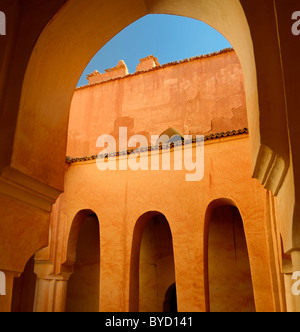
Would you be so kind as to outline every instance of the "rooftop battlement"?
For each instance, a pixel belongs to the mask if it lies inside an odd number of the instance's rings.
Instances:
[[[150,55],[139,60],[139,64],[137,65],[135,73],[130,74],[126,65],[124,61],[120,60],[116,67],[106,69],[104,73],[101,73],[97,70],[86,76],[89,82],[87,86],[89,86],[99,83],[109,81],[115,79],[119,79],[128,76],[136,75],[150,71],[168,67],[188,62],[207,58],[220,55],[226,53],[234,51],[231,47],[223,50],[216,52],[181,60],[168,63],[161,65],[156,56]],[[82,88],[87,87],[83,86]]]

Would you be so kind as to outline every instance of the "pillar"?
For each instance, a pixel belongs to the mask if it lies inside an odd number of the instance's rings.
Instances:
[[[68,281],[73,271],[72,267],[71,267],[65,271],[58,274],[54,274],[53,264],[41,264],[37,263],[35,268],[35,272],[37,275],[37,282],[34,308],[34,312],[65,312],[66,302]]]

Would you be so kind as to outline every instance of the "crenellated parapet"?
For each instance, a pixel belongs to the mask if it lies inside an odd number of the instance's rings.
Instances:
[[[112,68],[107,69],[106,68],[105,73],[100,73],[100,72],[96,70],[92,73],[87,76],[88,82],[89,80],[89,85],[91,84],[98,83],[125,76],[129,74],[128,69],[124,61],[120,60],[117,66]]]

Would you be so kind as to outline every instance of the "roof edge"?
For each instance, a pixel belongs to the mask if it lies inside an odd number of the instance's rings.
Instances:
[[[77,162],[84,162],[97,159],[97,158],[116,157],[125,155],[129,155],[134,152],[139,153],[156,150],[166,150],[174,148],[174,147],[186,144],[194,144],[200,141],[198,140],[200,139],[194,138],[188,142],[180,141],[175,143],[165,144],[158,146],[151,146],[135,149],[129,149],[126,151],[121,151],[109,154],[95,155],[88,157],[72,158],[74,157],[66,157],[66,163],[70,165]],[[243,128],[245,129],[234,130],[226,132],[217,133],[205,136],[204,137],[204,141],[210,141],[227,137],[249,134],[248,128]]]
[[[154,67],[147,70],[134,72],[124,76],[113,78],[100,82],[84,85],[76,88],[75,91],[84,89],[96,86],[110,82],[124,79],[151,72],[177,65],[194,61],[201,60],[213,57],[232,52],[234,52],[234,48],[226,48],[219,51],[214,52],[198,56],[196,56],[188,58],[167,63],[162,65],[158,65]],[[95,70],[91,75],[97,74]]]

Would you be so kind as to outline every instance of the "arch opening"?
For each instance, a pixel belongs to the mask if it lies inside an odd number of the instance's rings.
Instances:
[[[78,214],[74,220],[78,225],[74,225],[73,232],[77,232],[76,240],[75,253],[73,265],[73,273],[68,282],[66,302],[66,312],[99,312],[100,296],[100,247],[99,224],[98,217],[94,214],[86,211],[82,213],[79,221]],[[72,238],[73,234],[69,236]]]
[[[36,46],[36,51],[32,54],[24,81],[20,112],[14,151],[14,165],[20,164],[20,168],[25,174],[32,175],[37,179],[59,188],[63,182],[63,169],[62,164],[65,159],[67,143],[65,139],[68,125],[68,115],[74,90],[81,74],[86,66],[99,49],[125,27],[148,14],[166,14],[184,16],[196,19],[206,23],[221,33],[230,43],[236,51],[241,63],[244,74],[248,108],[249,128],[253,134],[250,138],[254,157],[256,158],[260,144],[259,136],[256,74],[252,40],[244,11],[239,1],[221,1],[211,0],[211,6],[207,6],[206,1],[192,2],[177,0],[175,6],[168,1],[151,3],[145,7],[144,1],[136,1],[134,6],[132,0],[117,9],[122,15],[115,15],[115,10],[108,8],[114,4],[108,2],[106,11],[99,10],[99,1],[90,0],[88,5],[84,2],[68,2],[62,9],[53,22],[47,26],[41,35]],[[77,34],[73,33],[72,24],[67,26],[66,22],[72,22],[75,15],[77,19],[77,25],[82,27]],[[25,136],[32,142],[40,142],[35,146],[25,147],[21,138]],[[42,173],[31,174],[36,167],[32,167],[31,162],[35,165],[43,164]],[[37,82],[40,98],[35,98],[36,91],[32,87],[32,80]],[[42,63],[46,69],[41,80],[39,67],[36,63]],[[49,155],[55,156],[56,163],[43,163]],[[38,110],[38,117],[26,115],[33,110]],[[50,128],[40,134],[38,128]],[[63,85],[65,94],[60,94]],[[46,91],[52,90],[51,97]],[[40,139],[35,139],[32,135],[37,135]],[[51,137],[45,136],[45,132],[49,133]],[[51,98],[54,94],[58,98]],[[28,156],[24,162],[24,155]],[[44,146],[50,147],[44,150]]]
[[[247,244],[243,224],[243,220],[237,207],[229,204],[223,205],[219,203],[212,208],[209,219],[209,225],[207,249],[208,293],[209,306],[211,312],[255,312],[255,304]]]
[[[134,231],[131,262],[130,289],[130,311],[141,312],[164,312],[165,297],[170,285],[175,283],[175,269],[172,234],[166,217],[160,213],[149,213],[139,218]]]
[[[27,263],[23,272],[20,277],[14,278],[13,287],[12,299],[11,308],[11,312],[33,312],[34,310],[35,293],[36,287],[37,276],[34,272],[35,256],[32,256]]]
[[[156,145],[163,144],[167,144],[179,142],[184,140],[184,135],[180,132],[177,130],[173,128],[168,128],[170,129],[165,130],[159,137],[156,143]]]

